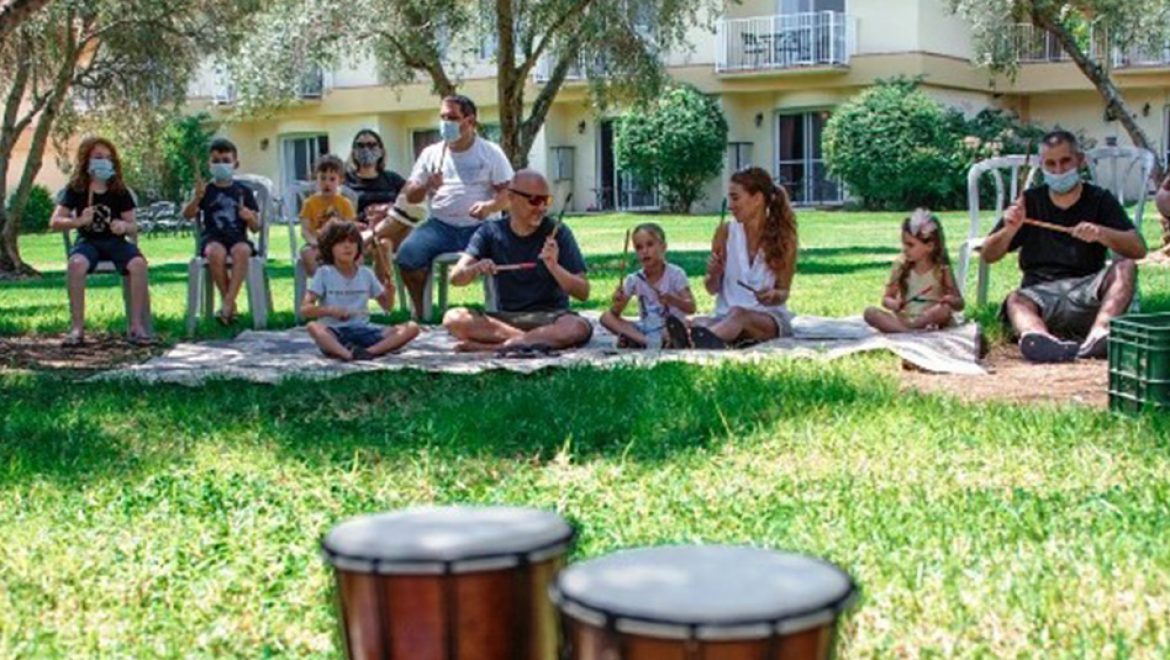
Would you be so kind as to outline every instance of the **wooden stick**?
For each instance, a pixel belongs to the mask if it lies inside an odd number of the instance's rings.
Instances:
[[[573,194],[570,192],[567,196],[556,220],[555,220],[553,229],[550,234],[551,237],[556,237],[563,222],[563,218],[566,211],[572,200]]]
[[[1026,224],[1067,234],[1072,234],[1072,228],[1043,221],[1028,218],[1023,221]]]
[[[533,269],[537,266],[536,262],[522,262],[520,263],[500,265],[496,266],[496,272],[502,272]]]
[[[749,285],[745,282],[737,279],[736,282],[738,285],[750,291],[754,294],[758,295],[761,292]]]

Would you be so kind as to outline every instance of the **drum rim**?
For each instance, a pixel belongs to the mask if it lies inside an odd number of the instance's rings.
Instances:
[[[747,618],[721,621],[717,623],[640,615],[617,614],[604,607],[592,603],[586,598],[567,596],[561,587],[565,573],[571,567],[559,572],[548,588],[550,598],[563,614],[578,619],[565,611],[567,606],[595,614],[605,622],[602,627],[615,627],[625,622],[650,626],[671,627],[688,630],[687,639],[701,639],[707,635],[700,635],[699,631],[715,631],[767,626],[773,635],[799,632],[816,627],[821,613],[831,613],[835,618],[851,606],[860,594],[860,587],[850,573],[837,564],[825,558],[801,552],[775,550],[750,546],[723,546],[721,547],[749,548],[774,551],[811,560],[837,571],[847,579],[847,588],[842,595],[821,605],[791,612],[779,617]],[[656,547],[686,547],[674,545],[629,548],[628,550],[649,549]],[[792,628],[784,625],[788,622],[798,622]],[[700,545],[692,547],[720,547]]]
[[[411,556],[396,557],[391,559],[344,553],[331,548],[327,545],[329,531],[319,541],[321,551],[326,561],[337,569],[339,563],[364,563],[370,565],[370,573],[379,573],[378,566],[387,565],[406,567],[442,567],[441,573],[445,574],[458,572],[458,564],[473,563],[481,563],[495,559],[513,558],[517,564],[529,563],[532,556],[549,555],[538,560],[542,561],[554,555],[556,550],[566,550],[572,546],[577,536],[577,530],[573,523],[554,511],[545,509],[531,509],[555,515],[567,528],[564,534],[547,542],[526,549],[509,552],[483,552],[471,553],[444,558]]]

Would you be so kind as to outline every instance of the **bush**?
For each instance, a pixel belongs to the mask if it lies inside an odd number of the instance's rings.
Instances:
[[[55,209],[54,197],[46,187],[36,184],[30,190],[29,198],[24,210],[19,230],[21,234],[41,233],[47,231],[52,214]],[[10,215],[15,199],[15,192],[8,199],[7,208]]]
[[[1038,125],[1021,123],[1014,114],[998,109],[987,109],[968,120],[958,111],[945,107],[918,89],[918,81],[901,78],[881,82],[840,107],[829,120],[824,135],[825,156],[830,172],[841,178],[864,207],[871,209],[905,210],[920,206],[942,209],[966,207],[966,172],[974,162],[997,154],[1024,153],[1031,143],[1034,152],[1046,129]]]
[[[659,185],[669,211],[688,214],[693,203],[699,198],[703,184],[710,179],[721,174],[728,133],[727,121],[717,101],[689,85],[678,85],[667,90],[650,108],[625,114],[616,125],[615,148],[618,168],[631,173],[640,185],[648,189]]]

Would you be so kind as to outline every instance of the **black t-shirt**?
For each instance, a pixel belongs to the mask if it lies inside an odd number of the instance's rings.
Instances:
[[[1010,251],[1019,251],[1019,266],[1023,274],[1022,287],[1028,287],[1045,282],[1086,276],[1104,269],[1108,250],[1103,244],[1085,242],[1065,233],[1025,224],[1014,237],[1009,247]],[[1072,227],[1082,222],[1091,222],[1114,230],[1129,231],[1135,228],[1118,201],[1109,191],[1085,182],[1079,200],[1067,209],[1061,209],[1053,203],[1046,185],[1035,187],[1025,192],[1025,206],[1028,218],[1068,227]],[[1002,217],[992,231],[998,231],[1004,226]]]
[[[78,228],[80,239],[92,241],[123,238],[111,232],[110,223],[114,220],[119,220],[124,212],[135,208],[136,203],[127,189],[115,192],[111,190],[101,193],[93,193],[92,200],[95,210],[92,222],[89,226]],[[89,205],[89,192],[76,190],[67,186],[58,193],[57,204],[73,211],[78,218]]]
[[[509,312],[566,310],[569,306],[568,296],[538,257],[555,223],[551,218],[545,217],[537,230],[528,236],[519,236],[511,230],[508,217],[486,222],[474,233],[465,252],[477,259],[490,259],[498,265],[536,262],[536,268],[503,272],[495,276],[500,310]],[[558,263],[571,273],[579,275],[586,271],[585,261],[569,228],[562,225],[557,235],[559,250]]]
[[[224,243],[227,247],[247,239],[247,224],[239,215],[240,203],[255,212],[259,212],[258,204],[251,189],[236,180],[229,186],[222,187],[213,183],[208,185],[204,195],[199,204],[199,209],[202,214],[202,233],[205,238],[214,238]]]
[[[393,203],[406,183],[405,179],[393,171],[384,171],[372,178],[362,178],[354,171],[346,171],[346,186],[353,190],[358,195],[357,216],[359,220],[365,221],[365,209],[371,205]]]

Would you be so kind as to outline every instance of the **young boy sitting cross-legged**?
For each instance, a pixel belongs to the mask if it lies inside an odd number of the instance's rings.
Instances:
[[[242,183],[233,181],[233,175],[238,166],[238,154],[236,146],[226,139],[220,138],[212,141],[209,148],[209,166],[213,179],[212,185],[208,186],[197,172],[194,198],[183,208],[182,215],[189,220],[202,212],[202,234],[200,240],[200,254],[206,259],[211,276],[222,298],[222,306],[216,313],[216,318],[221,324],[228,325],[235,321],[237,309],[237,299],[248,270],[250,258],[256,254],[256,248],[248,238],[248,231],[256,232],[260,230],[259,208],[253,192]],[[229,275],[228,259],[229,254],[232,262]]]
[[[383,286],[370,269],[357,263],[362,247],[361,230],[351,221],[330,220],[318,236],[322,263],[311,280],[301,308],[301,314],[312,321],[307,324],[307,330],[324,354],[347,361],[370,359],[398,349],[416,337],[421,332],[417,324],[410,322],[390,327],[383,327],[369,322],[368,301],[374,297],[388,314],[393,308],[394,289]]]

